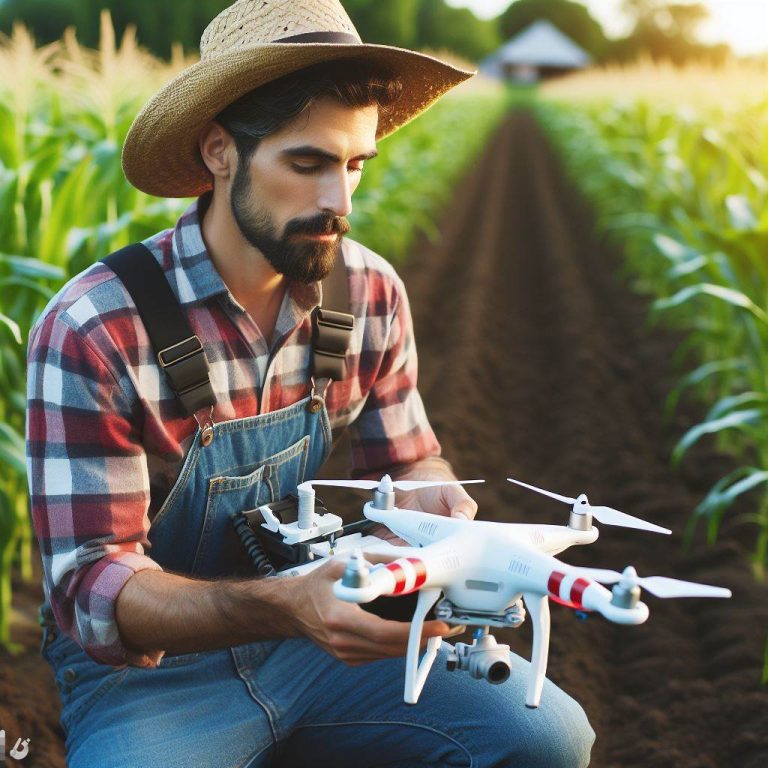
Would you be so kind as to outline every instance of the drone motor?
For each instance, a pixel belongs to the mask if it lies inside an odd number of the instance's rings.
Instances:
[[[575,501],[570,512],[568,526],[569,528],[580,531],[590,531],[592,527],[592,517],[591,510],[586,494],[581,494]]]
[[[612,593],[611,604],[623,608],[633,609],[640,600],[641,590],[637,582],[637,571],[629,565],[622,574],[623,578],[612,587]]]

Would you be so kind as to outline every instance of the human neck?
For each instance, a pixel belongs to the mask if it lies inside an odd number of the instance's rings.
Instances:
[[[201,234],[212,262],[236,300],[247,309],[277,303],[278,308],[283,296],[286,283],[284,275],[277,273],[261,252],[249,243],[242,235],[223,196],[214,193],[201,221]]]

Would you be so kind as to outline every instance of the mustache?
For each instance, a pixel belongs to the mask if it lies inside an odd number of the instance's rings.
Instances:
[[[296,219],[289,221],[285,228],[284,236],[289,236],[293,234],[324,235],[336,234],[342,236],[346,234],[351,230],[351,226],[345,218],[329,216],[321,214],[310,219]]]

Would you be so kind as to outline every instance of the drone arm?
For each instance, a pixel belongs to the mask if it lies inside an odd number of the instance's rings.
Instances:
[[[425,549],[419,548],[394,547],[387,550],[388,555],[394,549],[420,555],[419,557],[401,557],[388,563],[382,563],[371,567],[369,576],[364,584],[355,586],[344,584],[344,578],[334,583],[333,591],[337,598],[350,602],[361,603],[369,602],[383,595],[392,596],[405,595],[424,588],[434,587],[433,583],[441,574],[439,568],[428,568],[423,555]]]
[[[530,675],[526,698],[526,705],[530,708],[538,708],[547,666],[550,633],[550,617],[548,596],[531,593],[524,593],[523,597],[532,622],[533,632],[533,638]]]
[[[411,625],[406,661],[404,701],[409,704],[416,704],[432,666],[442,641],[440,636],[432,637],[428,639],[424,657],[419,662],[419,655],[421,638],[424,621],[427,613],[441,595],[441,589],[422,589],[419,593],[417,604]]]

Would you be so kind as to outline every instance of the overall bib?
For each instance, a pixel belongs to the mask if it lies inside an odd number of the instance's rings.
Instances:
[[[114,668],[94,662],[67,636],[46,628],[41,652],[52,666],[63,704],[61,723],[67,735],[68,768],[251,768],[274,765],[286,768],[364,768],[368,766],[518,766],[522,768],[577,768],[587,765],[594,735],[579,704],[546,679],[540,709],[530,710],[523,706],[529,662],[512,654],[513,674],[505,684],[493,686],[447,670],[445,642],[417,706],[403,704],[404,658],[387,659],[355,667],[347,666],[304,637],[255,642],[229,648],[164,657],[156,669]],[[213,442],[204,447],[198,430],[175,485],[150,526],[150,556],[166,569],[201,578],[253,574],[228,515],[285,497],[303,480],[313,478],[331,450],[331,432],[326,408],[311,414],[307,398],[278,411],[215,425]]]

